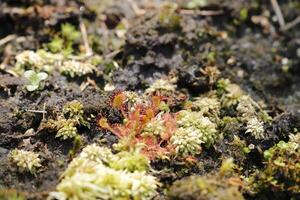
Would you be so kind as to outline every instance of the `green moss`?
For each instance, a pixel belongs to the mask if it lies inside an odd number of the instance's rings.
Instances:
[[[160,9],[159,13],[158,14],[158,21],[161,26],[161,27],[169,29],[175,29],[179,27],[180,25],[181,20],[181,16],[180,15],[176,13],[177,8],[178,8],[177,4],[171,3],[165,3]]]
[[[62,65],[59,69],[61,73],[70,77],[73,78],[77,76],[83,76],[89,74],[93,74],[96,70],[95,66],[93,65],[88,61],[72,60],[65,60]]]
[[[141,171],[141,163],[135,163],[137,160],[141,162],[140,156],[138,155],[128,155],[128,152],[123,154],[115,155],[106,147],[100,147],[94,144],[86,146],[78,157],[72,160],[64,174],[62,181],[57,186],[57,192],[50,192],[50,199],[56,199],[61,200],[68,199],[72,200],[81,199],[115,199],[117,200],[128,199],[147,200],[152,198],[156,194],[156,190],[158,183],[154,177],[145,173],[145,171]],[[125,163],[118,161],[121,157]],[[112,165],[118,169],[118,170],[109,166]],[[138,159],[132,157],[136,156],[140,159]],[[124,159],[126,157],[129,159]]]
[[[75,100],[70,102],[69,102],[64,105],[63,108],[62,112],[63,112],[65,118],[67,119],[71,119],[75,120],[78,124],[86,124],[86,120],[85,122],[83,115],[84,114],[83,105],[81,102]]]
[[[79,40],[80,36],[81,35],[79,31],[77,31],[73,25],[66,23],[61,26],[61,31],[58,33],[56,35],[52,40],[52,41],[45,46],[53,53],[61,53],[67,56],[73,53],[74,49],[73,50],[73,45]]]
[[[209,117],[204,117],[201,112],[195,112],[187,110],[183,110],[178,113],[177,124],[178,128],[172,136],[171,139],[172,144],[174,145],[178,154],[187,155],[195,155],[201,153],[201,144],[206,145],[204,146],[208,147],[213,144],[217,138],[216,124],[210,121]]]
[[[281,141],[277,144],[264,152],[265,166],[262,171],[258,171],[253,174],[249,178],[250,185],[257,192],[264,190],[268,190],[281,192],[288,191],[294,194],[299,194],[300,190],[300,145],[299,141],[292,140],[288,142]]]
[[[147,171],[150,167],[150,163],[149,159],[140,153],[139,152],[138,150],[134,150],[136,151],[126,152],[128,151],[123,151],[117,154],[116,153],[116,158],[109,163],[109,166],[114,169],[119,170],[128,170],[129,172],[140,171]]]
[[[43,165],[41,165],[41,161],[38,154],[30,151],[21,150],[17,149],[15,149],[10,152],[9,157],[13,163],[17,166],[19,171],[22,172],[29,172],[33,174],[35,174],[38,168],[39,168]]]
[[[167,199],[170,200],[243,200],[244,198],[239,188],[239,184],[234,183],[233,179],[238,183],[241,181],[238,177],[231,176],[233,177],[227,177],[218,173],[216,174],[212,174],[205,176],[191,176],[175,182],[170,188],[167,194]],[[232,162],[228,161],[226,165],[222,168],[225,170],[231,170]]]
[[[0,199],[3,200],[25,200],[25,198],[23,194],[15,190],[9,189],[4,189],[0,188]]]
[[[70,119],[66,120],[67,119],[62,119],[56,122],[55,122],[58,132],[57,131],[56,137],[60,137],[63,141],[64,140],[71,138],[74,138],[77,134],[76,122],[74,120]]]

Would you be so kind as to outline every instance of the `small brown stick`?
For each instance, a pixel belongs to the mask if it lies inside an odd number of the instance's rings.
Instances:
[[[88,56],[93,55],[93,52],[89,45],[87,33],[85,24],[81,21],[80,24],[80,29],[82,36],[86,52],[87,57]]]
[[[219,15],[223,14],[223,11],[221,10],[195,10],[181,9],[180,12],[181,14],[188,15],[193,15],[208,16],[212,16]]]
[[[143,9],[140,9],[133,0],[128,0],[128,1],[134,12],[137,16],[140,16],[145,14],[147,12]]]
[[[42,115],[42,121],[46,120],[45,119],[45,114],[47,114],[47,111],[45,110],[46,108],[46,103],[44,103],[43,108],[43,110],[27,110],[27,112],[37,113],[41,113]]]
[[[44,103],[43,106],[43,111],[44,111],[42,115],[42,119],[44,122],[45,118],[46,110],[45,111],[46,107],[46,103]]]
[[[278,0],[271,0],[271,3],[275,13],[278,19],[278,21],[280,25],[281,29],[282,28],[285,26],[285,21],[283,16],[279,5],[277,1]]]
[[[294,27],[298,24],[300,23],[300,16],[297,17],[297,18],[292,21],[287,23],[284,27],[281,28],[282,31],[286,31]]]
[[[16,37],[16,35],[12,34],[10,35],[9,35],[1,39],[0,40],[0,46],[1,46],[15,39]]]

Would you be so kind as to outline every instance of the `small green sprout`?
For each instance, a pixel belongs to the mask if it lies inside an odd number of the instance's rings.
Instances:
[[[69,41],[75,41],[79,39],[81,35],[81,33],[80,32],[76,30],[74,26],[68,23],[61,25],[61,31],[62,37]]]
[[[67,119],[60,119],[56,124],[58,128],[58,133],[57,131],[56,137],[60,137],[63,141],[64,140],[71,138],[74,138],[77,134],[77,129],[75,125],[77,123],[73,120],[71,119],[65,120]]]
[[[58,33],[57,34],[51,42],[46,45],[49,50],[53,53],[61,53],[66,56],[70,55],[74,50],[73,47],[74,43],[78,41],[81,35],[79,31],[77,31],[73,25],[66,23],[68,24],[63,24],[61,27],[61,31]]]
[[[219,79],[217,83],[217,91],[220,95],[222,108],[223,107],[229,107],[233,105],[236,105],[244,94],[244,93],[240,87],[238,85],[231,83],[229,79]]]
[[[222,162],[222,164],[219,170],[219,172],[221,176],[225,176],[227,174],[233,173],[232,172],[236,166],[234,163],[234,159],[232,158],[226,158],[228,159],[224,159]]]
[[[51,42],[47,45],[50,51],[54,53],[58,53],[59,52],[63,49],[64,41],[63,39],[59,37],[54,37],[56,38],[53,38]]]
[[[47,79],[48,75],[48,74],[44,72],[40,72],[38,73],[32,70],[29,70],[24,72],[24,77],[28,79],[29,82],[30,83],[26,85],[26,89],[31,92],[36,90],[41,89],[41,85],[40,84],[43,80]]]
[[[38,154],[34,153],[34,152],[22,150],[15,149],[10,152],[9,156],[12,161],[12,162],[16,164],[20,172],[28,171],[29,172],[34,175],[37,169],[37,168],[41,167],[41,161]]]

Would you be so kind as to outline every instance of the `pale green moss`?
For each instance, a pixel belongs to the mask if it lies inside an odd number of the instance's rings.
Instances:
[[[129,172],[140,171],[147,171],[150,167],[150,163],[149,159],[140,153],[139,152],[138,150],[134,150],[136,151],[126,152],[128,151],[123,151],[117,154],[116,155],[115,157],[109,164],[110,167],[117,170],[128,170]]]
[[[188,155],[193,155],[200,154],[201,152],[201,144],[205,143],[204,142],[199,136],[199,132],[193,128],[192,127],[188,128],[183,128],[181,127],[180,129],[179,127],[171,138],[171,141],[174,146],[177,154],[185,156]]]
[[[167,199],[170,200],[229,200],[245,200],[241,192],[238,183],[242,181],[237,176],[231,175],[231,177],[229,171],[232,171],[233,164],[232,163],[232,159],[228,159],[224,165],[227,165],[223,167],[224,173],[211,174],[204,176],[191,176],[175,182],[170,188],[167,194]],[[228,174],[228,176],[224,176],[224,174]]]
[[[211,96],[213,97],[199,97],[195,99],[196,100],[192,102],[192,105],[193,109],[197,110],[206,115],[211,116],[209,115],[217,116],[220,114],[221,104],[217,97]]]
[[[155,92],[171,93],[175,92],[176,86],[169,81],[164,79],[157,79],[150,87],[146,89],[145,93],[147,94],[151,94]]]
[[[144,170],[141,170],[131,166],[137,166],[137,162],[143,163],[146,160],[140,160],[141,156],[136,154],[128,155],[128,152],[115,155],[108,149],[104,147],[100,147],[94,144],[85,147],[80,155],[72,161],[63,175],[62,181],[57,186],[57,192],[51,192],[49,199],[67,200],[90,199],[100,199],[107,200],[114,199],[118,200],[125,199],[147,200],[152,198],[156,193],[158,183],[154,177],[146,174]],[[120,159],[124,159],[121,162]]]
[[[96,71],[96,67],[93,65],[91,63],[77,60],[68,60],[64,62],[63,63],[61,67],[60,66],[60,71],[61,73],[71,77],[72,78],[76,77],[77,76],[83,76],[85,75],[94,73]]]
[[[57,137],[59,137],[64,140],[68,139],[73,138],[78,134],[77,129],[75,125],[76,122],[73,120],[60,119],[59,121],[55,122],[58,130],[56,136]]]
[[[264,129],[263,122],[260,121],[255,117],[250,119],[249,120],[247,123],[246,130],[247,128],[246,133],[250,133],[255,139],[263,139],[265,137],[264,133]]]
[[[193,155],[197,154],[201,152],[201,144],[203,144],[207,147],[214,143],[217,138],[216,124],[210,121],[209,117],[204,117],[201,112],[196,112],[185,110],[183,110],[178,113],[178,118],[177,122],[178,128],[172,136],[171,139],[172,144],[175,145],[176,151],[177,153],[185,155]]]
[[[43,69],[43,65],[45,64],[45,60],[37,53],[33,51],[27,50],[26,50],[16,56],[16,65],[20,65],[24,67],[29,66],[27,67],[39,69]]]
[[[239,86],[230,82],[229,79],[220,79],[217,83],[217,91],[221,96],[220,98],[222,107],[228,107],[234,105],[236,105],[244,94],[244,93]]]
[[[156,117],[146,124],[147,125],[143,128],[142,133],[143,136],[160,136],[164,133],[166,132],[166,128],[164,124],[164,120],[162,119],[160,114],[159,113]]]
[[[64,117],[67,119],[71,119],[76,121],[77,125],[78,124],[86,125],[88,123],[84,120],[83,113],[84,115],[83,105],[82,103],[76,100],[69,102],[64,105],[63,110]]]
[[[35,174],[37,169],[42,166],[41,163],[41,161],[38,154],[33,152],[29,151],[15,149],[10,152],[9,156],[13,163],[17,165],[19,171],[22,172],[27,171],[33,174]]]

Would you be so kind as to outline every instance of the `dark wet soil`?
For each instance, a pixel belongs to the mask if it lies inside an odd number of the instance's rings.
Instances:
[[[166,77],[177,77],[178,91],[190,97],[198,96],[215,88],[214,83],[207,74],[203,73],[203,69],[207,66],[215,67],[220,73],[218,77],[227,78],[237,84],[257,101],[264,101],[269,114],[276,119],[266,129],[271,136],[259,144],[264,150],[282,140],[287,140],[289,132],[300,126],[300,26],[295,26],[283,31],[277,21],[272,7],[268,1],[223,1],[213,0],[201,10],[178,9],[165,17],[165,11],[158,8],[158,4],[151,1],[135,1],[141,13],[137,12],[128,1],[97,2],[104,5],[95,7],[94,1],[60,1],[56,0],[42,1],[37,0],[25,1],[10,1],[2,0],[0,4],[0,39],[10,36],[10,40],[0,45],[0,105],[0,188],[11,188],[25,193],[28,199],[45,199],[49,191],[53,191],[59,181],[59,177],[71,159],[68,153],[73,147],[72,141],[61,141],[55,138],[55,134],[44,127],[47,120],[55,118],[66,102],[77,100],[83,103],[85,116],[104,114],[113,122],[121,121],[120,114],[108,106],[109,93],[102,90],[106,83],[113,83],[117,89],[141,92],[159,78]],[[7,73],[7,69],[13,67],[15,55],[26,49],[36,50],[42,47],[44,43],[49,42],[54,33],[59,30],[60,25],[67,22],[78,26],[81,20],[86,20],[88,33],[93,37],[91,45],[95,53],[103,56],[104,62],[96,67],[99,71],[103,71],[114,61],[119,67],[111,70],[110,75],[101,73],[90,77],[96,84],[89,84],[83,91],[80,85],[86,81],[87,77],[69,79],[55,72],[51,79],[47,80],[43,91],[36,93],[29,93],[24,88],[25,80]],[[212,171],[220,166],[220,158],[225,155],[238,158],[232,146],[226,145],[234,139],[230,135],[223,141],[207,151],[199,159],[203,164],[186,172],[180,163],[153,163],[153,167],[158,170],[167,165],[174,171],[162,172],[157,175],[164,184],[169,185],[174,181],[189,174],[204,174]],[[43,166],[36,175],[21,173],[11,166],[7,156],[10,150],[17,147],[40,152]],[[79,131],[83,138],[83,146],[104,138],[109,146],[117,141],[115,136],[97,127],[95,118],[89,119],[90,128],[82,127]],[[300,3],[295,0],[279,1],[286,22],[290,22],[300,16]],[[262,158],[258,152],[253,152],[246,159],[237,161],[247,168],[254,166],[261,167]],[[117,25],[123,20],[127,30],[126,35],[118,35]],[[169,18],[173,23],[165,24],[159,19],[163,17]],[[28,111],[33,110],[41,111],[45,108],[46,114],[44,119],[41,113]],[[248,144],[256,142],[250,138],[245,138]],[[24,133],[33,128],[32,134],[28,136]],[[247,10],[247,15],[241,14],[241,10]]]

